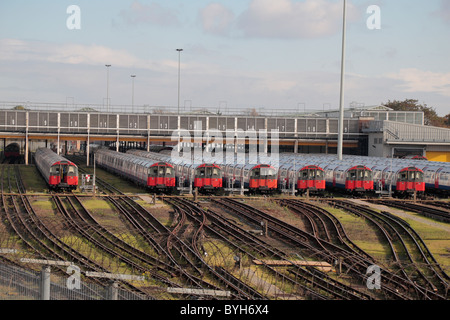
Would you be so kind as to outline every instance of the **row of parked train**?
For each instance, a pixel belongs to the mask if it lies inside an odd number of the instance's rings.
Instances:
[[[389,159],[353,156],[344,156],[344,160],[338,161],[335,156],[325,155],[281,154],[276,162],[269,158],[259,158],[259,164],[239,163],[227,163],[204,157],[200,160],[186,161],[181,158],[173,158],[168,154],[164,154],[139,150],[129,150],[126,154],[141,160],[134,160],[150,166],[156,163],[164,163],[172,168],[175,179],[175,187],[196,188],[201,192],[207,192],[214,193],[232,189],[236,190],[243,189],[250,193],[261,192],[273,192],[294,190],[298,193],[311,192],[322,192],[328,189],[337,189],[352,193],[372,193],[376,191],[388,190],[398,194],[423,193],[427,190],[448,193],[450,189],[450,164],[408,159]],[[163,184],[156,185],[149,183],[148,187],[154,189],[171,189],[173,184],[172,179],[170,187]],[[107,153],[111,158],[124,156],[125,155],[106,150],[100,150],[96,154]],[[121,165],[116,162],[113,166],[118,170],[124,171],[127,169],[119,169]],[[132,172],[136,171],[135,167]]]
[[[315,192],[321,193],[327,190],[337,189],[350,193],[373,193],[377,191],[388,190],[401,195],[429,192],[440,192],[448,195],[450,191],[450,164],[423,160],[405,159],[391,159],[355,156],[344,156],[342,161],[331,155],[280,154],[276,160],[260,157],[257,164],[241,163],[228,163],[211,158],[194,159],[194,164],[181,158],[173,158],[168,154],[138,150],[129,150],[126,154],[104,149],[97,149],[96,154],[96,164],[116,174],[126,178],[153,191],[174,192],[180,188],[196,188],[203,193],[220,193],[226,190],[244,190],[249,193],[264,192],[295,191],[296,193]],[[51,188],[75,189],[78,183],[78,169],[75,164],[57,155],[49,149],[42,148],[35,152],[35,163]]]

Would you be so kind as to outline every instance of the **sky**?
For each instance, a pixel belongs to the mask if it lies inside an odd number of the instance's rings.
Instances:
[[[311,110],[338,109],[340,100],[340,84],[343,0],[110,0],[57,0],[1,0],[0,5],[0,101],[52,103],[66,103],[104,105],[108,95],[111,105],[178,107],[178,73],[180,69],[180,110],[201,108],[220,109],[295,110],[300,109]],[[395,100],[415,99],[433,109],[442,117],[450,112],[450,0],[347,0],[347,7],[344,106],[354,105],[373,106]]]

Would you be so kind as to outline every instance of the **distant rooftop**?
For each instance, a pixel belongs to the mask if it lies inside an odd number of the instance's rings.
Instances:
[[[65,103],[56,103],[34,102],[27,101],[23,102],[6,102],[0,101],[0,109],[41,111],[60,112],[87,112],[114,113],[112,114],[122,113],[151,114],[160,115],[164,114],[173,115],[179,114],[184,115],[228,116],[265,117],[310,118],[339,118],[339,110],[330,108],[326,111],[324,103],[322,110],[307,108],[305,104],[299,103],[298,108],[287,109],[275,108],[254,107],[242,108],[228,107],[226,103],[222,103],[218,106],[208,107],[194,107],[190,102],[180,106],[179,111],[176,106],[124,105],[76,104],[73,100],[68,98]],[[424,124],[424,114],[420,111],[396,111],[383,105],[367,106],[361,103],[351,102],[349,108],[345,108],[344,113],[344,118],[351,118],[370,117],[374,120],[385,120],[422,125]]]

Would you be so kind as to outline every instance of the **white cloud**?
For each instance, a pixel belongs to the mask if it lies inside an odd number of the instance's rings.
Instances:
[[[302,2],[295,2],[292,0],[253,0],[247,10],[238,19],[238,26],[246,37],[288,38],[312,38],[333,35],[341,30],[342,20],[342,2],[332,2],[325,0],[306,0]],[[358,15],[353,4],[347,3],[347,14],[350,22]]]
[[[402,69],[396,73],[391,73],[386,76],[392,79],[403,81],[400,87],[406,92],[418,92],[437,93],[446,96],[450,97],[450,73],[440,73],[428,71],[421,70],[414,68],[410,68],[406,69]]]
[[[221,4],[217,3],[211,3],[200,11],[200,17],[203,28],[205,32],[214,34],[223,35],[227,34],[235,17],[232,11],[227,8]]]
[[[27,41],[15,39],[0,39],[0,61],[21,61],[58,63],[72,65],[79,65],[102,66],[109,63],[115,67],[132,68],[138,66],[142,69],[163,70],[178,68],[178,62],[174,60],[169,60],[153,61],[139,58],[126,50],[120,50],[98,45],[64,44],[58,44],[49,42],[35,41]]]

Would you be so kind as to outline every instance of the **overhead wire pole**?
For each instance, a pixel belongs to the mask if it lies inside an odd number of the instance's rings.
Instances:
[[[338,126],[339,130],[338,131],[338,159],[341,160],[343,159],[343,146],[344,112],[344,82],[345,78],[344,74],[345,70],[345,53],[346,31],[346,0],[344,0],[343,9],[343,19],[342,42],[342,46],[341,69],[341,73],[340,94],[340,98],[339,119]]]
[[[134,78],[137,76],[135,75],[131,75],[132,81],[132,113],[134,113]]]
[[[110,108],[109,99],[109,67],[111,67],[110,63],[105,65],[107,69],[107,112],[109,112],[109,106]]]
[[[176,49],[177,52],[178,50],[178,114],[180,114],[180,55],[182,50],[183,52],[183,49]]]

